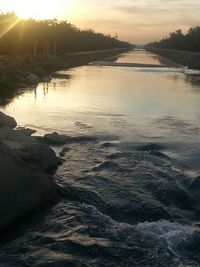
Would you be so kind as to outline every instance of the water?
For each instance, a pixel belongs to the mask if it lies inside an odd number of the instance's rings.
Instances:
[[[116,57],[116,62],[119,63],[133,63],[150,64],[165,64],[165,65],[169,64],[174,64],[173,62],[167,59],[160,56],[154,55],[156,54],[149,53],[143,50],[138,50],[133,53],[128,52],[123,54],[119,57]]]
[[[56,131],[60,133],[76,136],[94,137],[93,141],[71,143],[63,147],[55,148],[58,154],[64,148],[62,155],[65,161],[56,174],[56,181],[60,188],[61,201],[53,207],[34,225],[29,226],[23,235],[3,246],[0,252],[2,266],[165,266],[200,266],[200,250],[199,209],[200,199],[199,195],[200,115],[200,77],[196,75],[187,75],[170,70],[126,68],[85,66],[64,71],[48,85],[39,84],[37,88],[28,91],[17,97],[2,110],[14,116],[20,125],[35,128],[39,134]],[[119,57],[118,62],[163,63],[161,59],[144,51],[134,51]]]

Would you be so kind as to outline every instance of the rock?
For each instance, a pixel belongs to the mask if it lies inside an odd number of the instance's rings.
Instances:
[[[63,151],[60,151],[59,155],[62,157],[64,157],[66,153],[70,151],[70,148],[69,147],[65,147],[61,150]]]
[[[0,139],[2,144],[16,152],[23,160],[32,166],[34,166],[41,169],[45,171],[49,171],[55,169],[60,163],[60,159],[56,156],[55,152],[46,145],[41,143],[35,138],[31,136],[25,135],[23,132],[5,127],[4,127],[0,129]]]
[[[14,118],[7,115],[2,112],[0,112],[0,128],[5,126],[13,129],[14,128],[17,126],[17,123]]]
[[[77,143],[95,141],[96,139],[95,137],[91,136],[74,136],[61,135],[56,132],[55,132],[51,134],[45,134],[43,140],[49,144],[54,145],[63,145],[69,142],[73,143]]]
[[[20,89],[22,88],[26,88],[27,86],[27,84],[23,83],[18,83],[17,87]]]
[[[14,130],[10,128],[6,127],[2,127],[1,129],[0,127],[0,139],[1,143],[2,143],[11,149],[19,149],[23,147],[30,146],[36,143],[38,143],[37,139],[33,138],[34,137],[27,136],[20,132],[21,131]]]
[[[32,134],[36,133],[36,130],[35,130],[28,128],[23,127],[19,127],[15,130],[20,132],[27,136],[31,136]]]
[[[62,145],[69,141],[70,138],[69,137],[64,135],[60,135],[56,132],[55,132],[51,134],[48,134],[44,135],[44,141],[50,144],[55,145]]]
[[[31,164],[27,164],[27,162],[23,160],[19,154],[11,149],[0,143],[0,164],[1,168],[0,183],[0,230],[2,230],[18,219],[23,216],[27,213],[43,204],[56,196],[52,179],[43,171],[38,167],[33,168]]]
[[[57,167],[61,162],[59,158],[56,155],[54,151],[45,145],[36,143],[31,146],[27,146],[22,148],[19,150],[18,151],[19,154],[24,161],[30,164],[35,165],[40,168],[47,172],[51,171],[56,169]]]
[[[49,76],[44,76],[46,77],[42,78],[42,82],[47,83],[51,82],[52,79],[50,75],[47,75]]]
[[[34,84],[39,82],[39,78],[36,74],[32,73],[28,74],[26,78],[26,82],[29,84]]]
[[[34,210],[55,197],[57,197],[56,188],[52,178],[49,173],[49,171],[54,170],[60,163],[60,158],[57,157],[54,151],[34,137],[30,136],[35,130],[20,128],[16,130],[8,127],[1,127],[0,130],[0,188],[0,230],[2,230],[32,210]]]

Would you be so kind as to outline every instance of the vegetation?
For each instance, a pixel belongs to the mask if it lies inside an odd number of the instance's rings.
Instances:
[[[24,20],[19,19],[14,13],[2,14],[0,16],[0,54],[13,55],[29,55],[33,54],[35,55],[54,54],[62,55],[67,52],[85,51],[96,50],[110,49],[130,46],[130,44],[119,40],[115,37],[109,35],[105,35],[101,33],[97,33],[90,29],[86,30],[82,30],[71,24],[66,21],[48,20],[37,21],[32,19]]]
[[[182,50],[189,51],[200,52],[200,27],[198,26],[196,27],[188,29],[190,30],[185,34],[183,34],[181,30],[178,30],[172,33],[170,33],[169,37],[165,38],[162,40],[158,42],[154,42],[147,45],[147,47],[152,48],[172,49],[175,50]]]
[[[113,55],[125,49],[129,49],[131,46],[129,43],[121,41],[114,37],[95,32],[92,30],[81,30],[66,21],[50,20],[45,20],[37,21],[32,19],[26,20],[21,20],[13,13],[0,14],[0,106],[8,103],[13,96],[23,88],[26,88],[28,75],[34,73],[40,81],[51,72],[61,69],[87,64],[88,62]],[[94,51],[97,50],[106,50],[100,53],[95,52],[89,53],[84,53],[70,54],[71,52]]]

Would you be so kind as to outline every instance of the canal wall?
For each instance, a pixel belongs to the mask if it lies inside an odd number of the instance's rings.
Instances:
[[[158,55],[162,56],[175,62],[182,65],[187,66],[190,68],[195,69],[200,69],[200,53],[194,52],[185,51],[177,50],[160,49],[156,48],[147,48],[147,50]]]

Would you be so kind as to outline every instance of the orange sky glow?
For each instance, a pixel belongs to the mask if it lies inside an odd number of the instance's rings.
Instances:
[[[81,28],[91,28],[97,31],[113,35],[118,34],[119,38],[128,41],[132,43],[141,44],[160,39],[168,35],[168,33],[178,29],[186,31],[191,27],[196,26],[200,24],[199,14],[200,6],[200,1],[178,0],[93,0],[59,0],[55,1],[47,0],[1,0],[1,11],[14,11],[22,18],[27,18],[32,17],[36,19],[46,19],[51,18],[64,19],[72,23]]]

